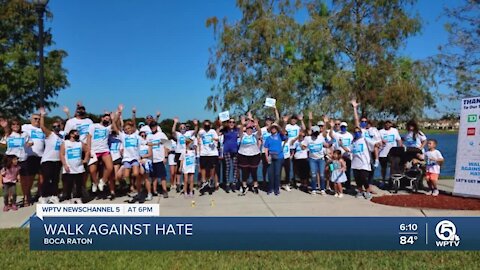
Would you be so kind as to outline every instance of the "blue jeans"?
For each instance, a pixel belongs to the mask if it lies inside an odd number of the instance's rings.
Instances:
[[[282,159],[272,160],[271,163],[268,168],[268,174],[269,184],[268,193],[275,192],[275,194],[279,194],[280,192],[280,180],[282,165],[284,161],[283,157]]]
[[[325,190],[326,186],[324,175],[325,163],[324,159],[315,159],[309,158],[309,161],[311,173],[311,184],[312,190],[317,190],[317,175],[320,175],[320,188],[321,190]]]

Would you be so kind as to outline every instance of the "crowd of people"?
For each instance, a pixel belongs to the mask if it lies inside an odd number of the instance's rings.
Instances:
[[[170,192],[182,193],[186,197],[194,196],[196,182],[197,192],[201,194],[216,192],[221,186],[227,193],[235,192],[243,196],[250,191],[257,195],[262,189],[269,195],[279,195],[282,189],[288,192],[294,187],[313,195],[332,195],[341,199],[346,192],[360,198],[371,199],[373,191],[372,187],[374,172],[379,165],[383,182],[388,181],[389,151],[394,147],[411,147],[422,149],[418,159],[426,161],[426,179],[429,186],[429,195],[438,195],[436,184],[443,158],[436,146],[436,140],[428,140],[414,120],[407,123],[407,134],[402,138],[391,121],[386,121],[379,131],[371,120],[358,114],[358,103],[352,99],[353,128],[345,121],[324,116],[316,122],[311,111],[306,125],[302,114],[280,117],[278,110],[274,107],[275,116],[263,119],[264,127],[260,126],[260,120],[250,113],[237,119],[233,118],[223,122],[206,120],[201,123],[194,119],[192,127],[175,117],[170,137],[164,133],[158,123],[160,114],[147,116],[145,122],[136,123],[136,111],[133,107],[131,120],[123,120],[124,107],[120,104],[116,111],[104,114],[97,124],[88,118],[85,107],[78,103],[73,117],[64,122],[60,118],[47,127],[45,121],[46,110],[42,108],[30,117],[30,123],[22,125],[20,121],[0,119],[4,137],[1,142],[7,146],[0,175],[4,192],[4,211],[17,210],[16,184],[20,183],[23,196],[21,205],[26,207],[37,201],[41,203],[58,203],[66,199],[73,203],[81,203],[92,194],[110,199],[128,194],[130,203],[152,200],[154,196],[168,197]],[[38,181],[36,197],[31,194],[34,181]],[[263,181],[259,181],[258,171],[261,171]],[[64,109],[68,119],[70,110]],[[167,185],[167,167],[170,179]],[[355,188],[351,182],[352,176],[356,184]]]

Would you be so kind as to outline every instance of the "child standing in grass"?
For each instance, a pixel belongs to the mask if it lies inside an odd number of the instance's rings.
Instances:
[[[333,158],[329,166],[330,166],[331,176],[331,182],[334,183],[335,195],[335,197],[342,198],[343,196],[343,190],[342,183],[346,182],[347,180],[345,172],[347,168],[345,160],[342,157],[341,151],[336,149],[333,153]]]
[[[428,151],[425,153],[426,163],[426,177],[427,183],[430,189],[427,195],[438,196],[439,192],[437,188],[437,183],[439,178],[440,172],[440,168],[444,161],[444,159],[440,151],[436,150],[437,145],[437,141],[434,139],[429,139],[427,142]]]
[[[5,155],[3,162],[3,167],[0,171],[0,179],[3,185],[3,189],[4,205],[3,211],[6,212],[10,210],[17,211],[16,200],[16,182],[20,180],[20,167],[18,164],[18,158],[14,155]]]

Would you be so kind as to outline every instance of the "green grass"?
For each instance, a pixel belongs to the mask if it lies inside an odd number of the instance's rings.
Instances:
[[[238,251],[179,252],[151,251],[93,251],[89,252],[67,251],[63,252],[53,251],[29,251],[28,229],[5,229],[0,231],[0,245],[2,249],[0,256],[0,263],[1,269],[88,269],[153,269],[292,269],[432,269],[476,269],[480,261],[480,252],[419,252],[389,251],[385,252],[359,251],[326,252],[318,251],[309,252],[293,251]]]

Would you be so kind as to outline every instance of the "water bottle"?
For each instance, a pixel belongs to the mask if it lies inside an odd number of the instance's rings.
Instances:
[[[333,172],[335,168],[334,164],[332,163],[330,164],[329,165],[330,171],[332,171]]]

